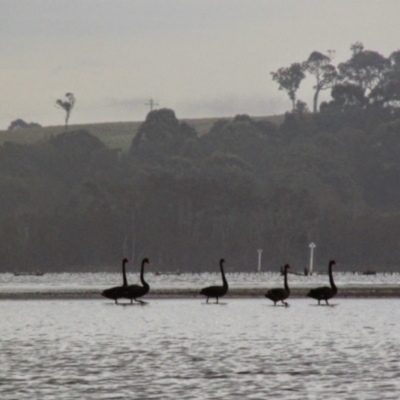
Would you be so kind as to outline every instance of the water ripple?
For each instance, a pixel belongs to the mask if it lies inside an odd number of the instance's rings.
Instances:
[[[400,347],[398,343],[400,299],[341,299],[336,307],[312,307],[308,299],[294,299],[291,307],[266,307],[263,299],[228,299],[225,306],[215,305],[204,307],[203,300],[169,300],[151,300],[146,307],[107,306],[107,302],[91,300],[25,301],[4,301],[0,303],[2,337],[0,343],[0,396],[1,400],[41,398],[48,399],[244,399],[309,399],[330,398],[353,399],[396,399],[400,397]]]

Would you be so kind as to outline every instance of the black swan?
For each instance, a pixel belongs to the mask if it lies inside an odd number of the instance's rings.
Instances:
[[[309,297],[313,298],[317,300],[319,305],[321,300],[325,300],[327,305],[329,305],[328,300],[335,296],[337,293],[337,288],[335,284],[333,279],[332,268],[333,265],[337,265],[335,260],[331,260],[329,263],[328,271],[329,275],[329,279],[331,287],[326,286],[313,289],[311,289],[307,295],[307,297]]]
[[[207,296],[207,304],[210,297],[215,297],[216,299],[216,303],[218,303],[218,298],[224,296],[228,291],[228,283],[225,277],[224,271],[223,268],[223,264],[225,261],[224,259],[220,259],[220,268],[222,277],[223,285],[221,286],[212,286],[204,288],[200,291],[200,294]]]
[[[114,287],[105,290],[100,294],[103,296],[114,300],[117,305],[118,303],[118,299],[124,297],[124,294],[127,287],[128,287],[127,282],[125,266],[129,261],[126,257],[122,261],[122,263],[123,285]]]
[[[274,302],[275,306],[278,301],[281,301],[285,306],[289,306],[287,305],[289,304],[284,301],[285,300],[289,297],[290,293],[290,288],[289,290],[287,279],[288,269],[291,268],[289,264],[284,265],[284,288],[275,288],[268,290],[265,296]]]
[[[141,268],[140,279],[143,286],[137,285],[130,285],[124,288],[124,292],[123,297],[131,300],[131,304],[134,300],[140,303],[144,304],[144,302],[140,300],[137,300],[138,297],[141,297],[145,295],[149,292],[150,287],[148,283],[144,280],[144,268],[145,264],[150,264],[150,262],[148,258],[144,258],[141,264]]]

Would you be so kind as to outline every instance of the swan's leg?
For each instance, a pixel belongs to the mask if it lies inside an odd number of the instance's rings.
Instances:
[[[116,297],[115,300],[115,304],[118,304],[118,301]]]
[[[328,299],[325,299],[327,305],[331,305],[328,303]]]
[[[208,304],[209,297],[207,297],[206,303]]]
[[[216,297],[216,304],[218,304],[218,297]]]

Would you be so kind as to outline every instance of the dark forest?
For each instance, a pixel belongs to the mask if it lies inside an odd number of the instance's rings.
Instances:
[[[198,271],[211,269],[219,258],[225,257],[232,271],[253,271],[257,264],[257,249],[263,249],[263,269],[276,270],[287,261],[301,269],[307,265],[310,242],[316,242],[316,265],[325,266],[328,259],[336,258],[342,270],[399,270],[400,246],[400,117],[398,105],[400,98],[400,58],[397,52],[383,62],[359,46],[354,48],[352,59],[342,65],[331,82],[332,101],[320,104],[319,111],[309,112],[301,101],[293,101],[293,110],[287,113],[280,125],[243,115],[217,120],[207,134],[199,135],[192,126],[177,119],[172,109],[152,110],[133,137],[129,151],[124,152],[108,147],[88,130],[72,130],[28,144],[4,143],[0,148],[0,270],[87,271],[106,271],[118,264],[124,255],[136,262],[145,256],[150,258],[156,271]],[[329,64],[329,60],[314,54],[308,61]],[[360,77],[367,67],[370,79]]]

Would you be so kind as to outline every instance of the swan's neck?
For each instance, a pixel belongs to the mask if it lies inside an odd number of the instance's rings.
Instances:
[[[288,272],[287,268],[285,268],[284,275],[284,284],[285,290],[289,292],[290,291],[289,289],[288,282],[287,278]]]
[[[127,286],[128,285],[127,283],[126,270],[125,266],[126,262],[124,260],[123,263],[122,267],[123,277],[123,286]]]
[[[329,278],[331,287],[336,290],[337,289],[333,279],[332,264],[329,264]]]
[[[220,262],[220,268],[222,277],[223,285],[223,286],[227,288],[228,287],[228,283],[225,277],[225,275],[223,267],[223,262]]]
[[[144,279],[144,268],[145,262],[142,262],[141,269],[140,278],[141,282],[143,285],[144,286],[148,286],[147,282]]]

